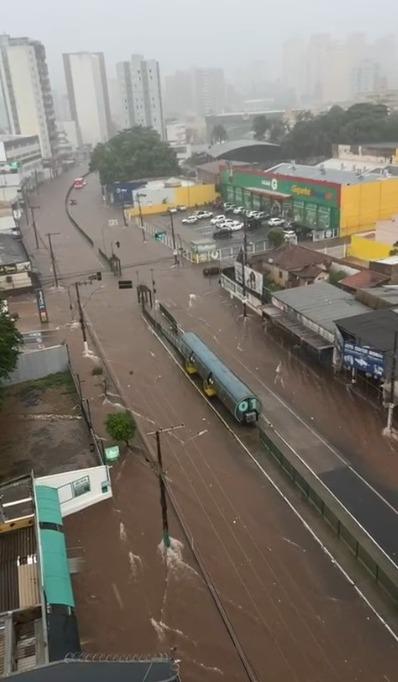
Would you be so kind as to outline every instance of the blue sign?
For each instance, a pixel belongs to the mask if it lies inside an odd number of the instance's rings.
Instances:
[[[344,343],[343,350],[343,363],[346,368],[351,369],[356,369],[365,374],[372,376],[377,379],[383,378],[384,374],[384,357],[383,353],[378,352],[369,348],[370,347],[356,345],[351,343]]]
[[[46,303],[43,290],[40,288],[41,289],[36,289],[36,298],[39,315],[40,321],[42,323],[46,323],[50,320],[48,320],[48,315]]]
[[[115,182],[110,185],[110,189],[113,196],[113,203],[120,206],[125,205],[133,205],[134,202],[133,197],[134,192],[139,188],[144,186],[146,183],[142,181],[128,181],[124,182]]]

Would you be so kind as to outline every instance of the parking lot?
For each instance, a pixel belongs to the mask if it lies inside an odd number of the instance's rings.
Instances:
[[[201,207],[182,212],[178,212],[172,215],[177,246],[189,249],[191,241],[206,239],[210,241],[214,241],[219,248],[240,245],[243,241],[243,230],[231,232],[231,237],[218,239],[212,236],[217,232],[215,226],[210,223],[210,218],[198,220],[198,222],[191,224],[186,224],[182,223],[183,219],[193,214],[193,213]],[[171,234],[171,217],[168,213],[163,215],[146,216],[145,221],[155,226],[160,230]],[[252,242],[265,242],[267,239],[267,234],[270,228],[266,225],[255,229],[249,229],[247,240],[249,245]],[[224,212],[221,208],[220,211],[214,211],[214,216]],[[241,216],[231,216],[230,217],[241,219]]]

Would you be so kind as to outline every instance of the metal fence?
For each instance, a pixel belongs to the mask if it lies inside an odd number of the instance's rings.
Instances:
[[[200,263],[234,261],[242,249],[243,238],[241,243],[234,243],[229,246],[218,247],[200,252],[194,252],[189,244],[178,234],[176,234],[176,247],[179,253],[182,257],[190,262],[199,264]],[[144,232],[154,238],[156,233],[163,233],[163,236],[157,240],[162,243],[173,251],[173,244],[172,237],[167,231],[164,235],[164,231],[152,224],[144,222],[143,227],[136,221],[137,227],[144,230]],[[267,249],[268,245],[267,240],[262,240],[254,242],[247,241],[247,255],[262,253]]]

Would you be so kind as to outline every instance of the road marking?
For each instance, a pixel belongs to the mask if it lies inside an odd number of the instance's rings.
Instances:
[[[275,490],[285,502],[291,510],[301,522],[304,527],[318,544],[331,561],[332,565],[337,567],[341,573],[373,613],[379,621],[387,630],[394,640],[398,643],[398,635],[379,613],[362,591],[355,583],[339,562],[334,558],[332,554],[299,512],[290,501],[257,460],[240,438],[233,430],[222,416],[205,396],[200,389],[186,373],[180,364],[177,359],[147,320],[143,316],[143,319],[150,330],[158,340],[172,359],[186,379],[188,379],[192,385],[199,394],[206,402],[231,435],[235,439]]]

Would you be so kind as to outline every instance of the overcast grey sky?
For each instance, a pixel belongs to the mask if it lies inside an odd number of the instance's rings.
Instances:
[[[65,0],[1,0],[0,31],[15,35],[24,35],[41,40],[47,49],[49,64],[55,87],[63,86],[61,52],[84,50],[105,52],[108,76],[113,76],[113,66],[116,61],[127,59],[132,52],[138,52],[159,59],[162,75],[191,65],[224,67],[228,73],[254,60],[264,59],[272,64],[277,62],[282,42],[293,35],[307,36],[314,32],[329,32],[340,36],[357,31],[366,31],[372,38],[394,31],[398,26],[398,0],[380,0],[369,2],[362,0]]]

